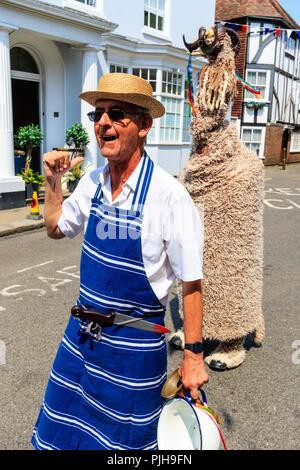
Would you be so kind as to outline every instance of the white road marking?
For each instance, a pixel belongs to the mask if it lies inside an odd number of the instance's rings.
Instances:
[[[36,265],[26,268],[22,269],[23,270],[18,270],[17,273],[19,273],[27,271],[31,269],[32,269],[46,265],[50,263],[53,263],[54,261],[55,260],[52,260]]]

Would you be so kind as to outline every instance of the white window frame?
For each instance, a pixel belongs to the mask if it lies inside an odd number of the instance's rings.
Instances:
[[[153,96],[157,98],[159,83],[158,85],[159,75],[159,69],[155,67],[147,66],[139,66],[133,65],[131,71],[131,73],[147,80],[152,86],[153,88],[153,82],[155,82],[155,86],[153,90]],[[147,143],[155,143],[157,140],[157,125],[155,120],[151,129],[147,137]],[[151,79],[151,72],[155,71],[155,80]],[[139,72],[138,75],[135,73],[138,69]]]
[[[285,52],[293,56],[293,57],[295,56],[296,46],[296,41],[295,39],[288,36],[288,34],[286,34],[285,47]],[[293,45],[293,48],[291,48],[291,45]]]
[[[109,63],[109,73],[129,73],[129,66],[127,65],[123,65],[115,63]],[[116,69],[121,69],[119,70],[110,70],[114,67]]]
[[[241,140],[248,149],[249,147],[246,146],[247,143],[250,143],[250,150],[254,152],[256,155],[256,151],[255,151],[251,148],[251,144],[259,144],[259,150],[258,157],[262,159],[264,151],[265,133],[265,127],[260,127],[242,126],[241,133]],[[259,131],[257,130],[261,131],[261,137],[260,141],[255,140],[252,140],[253,132],[254,131]],[[244,140],[243,135],[245,130],[251,130],[251,140],[249,141]]]
[[[180,97],[181,99],[183,92],[182,94],[183,84],[183,77],[181,73],[167,70],[162,70],[162,95],[169,96]],[[165,90],[163,84],[166,84],[166,88]],[[169,92],[169,88],[170,86],[171,90]],[[174,89],[175,87],[175,91],[174,93]]]
[[[260,90],[260,89],[264,88],[264,94],[265,96],[260,100],[264,102],[269,102],[269,83],[268,85],[269,79],[269,75],[267,70],[255,69],[247,69],[246,74],[246,80],[249,84],[255,88]],[[256,99],[254,95],[246,90],[245,89],[244,98],[244,102],[248,102],[255,101]],[[265,74],[266,78],[266,84],[264,85],[258,85],[257,82],[257,78],[259,73],[261,73]],[[253,80],[249,79],[248,73],[255,73],[256,75],[256,80],[253,84]]]
[[[162,144],[181,144],[182,140],[182,99],[172,96],[168,96],[167,97],[165,93],[161,100],[163,105],[165,106],[166,112],[160,119],[160,135],[159,139]],[[173,137],[169,138],[170,135],[173,135]],[[169,120],[173,122],[168,123]]]
[[[297,128],[296,130],[295,128],[292,134],[291,139],[290,152],[293,153],[300,153],[300,128]],[[298,138],[295,137],[297,136]]]
[[[156,31],[160,33],[164,33],[166,30],[166,0],[144,0],[144,27],[153,31]],[[151,21],[151,16],[152,14],[155,18],[155,27],[150,25]],[[162,18],[162,27],[160,30],[158,26],[159,18]],[[163,8],[162,10],[159,8],[161,1],[163,4]],[[146,12],[148,16],[147,23],[147,25],[145,22]]]
[[[132,66],[132,74],[140,77],[145,79],[152,85],[152,83],[155,82],[155,88],[152,86],[153,90],[153,94],[154,96],[157,92],[157,73],[158,69],[155,67],[147,66],[143,67],[139,66]],[[156,75],[156,77],[154,81],[151,77],[151,71],[155,71]],[[139,70],[139,74],[138,75],[133,72],[137,70]],[[145,73],[146,70],[146,75]]]
[[[166,105],[166,114],[160,119],[159,140],[160,144],[182,144],[184,111],[184,91],[185,75],[180,72],[172,70],[162,69],[161,76],[161,100],[164,105]],[[171,126],[167,123],[168,119],[172,119],[173,116],[174,121]],[[174,138],[169,139],[168,136],[174,133]],[[166,87],[162,86],[166,83]],[[176,139],[176,133],[178,137]]]

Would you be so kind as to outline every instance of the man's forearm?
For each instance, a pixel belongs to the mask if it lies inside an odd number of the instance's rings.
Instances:
[[[63,200],[61,180],[65,173],[72,170],[77,165],[84,161],[84,157],[76,157],[71,161],[68,152],[56,151],[52,151],[43,155],[45,178],[45,197],[44,218],[48,236],[56,239],[65,237],[57,225],[62,213],[62,206]]]
[[[63,198],[62,191],[61,178],[57,177],[56,179],[49,180],[45,178],[45,195],[44,218],[48,236],[55,239],[65,237],[61,231],[58,226],[58,221],[61,216],[62,212],[62,208]]]
[[[183,282],[183,303],[184,319],[184,323],[185,343],[192,343],[202,341],[202,328],[203,308],[202,301],[203,303],[202,286],[202,280],[198,280],[193,282]]]
[[[202,304],[202,280],[191,282],[183,282],[183,301],[184,323],[185,343],[193,343],[202,341],[202,317],[203,313]],[[192,398],[196,399],[198,396],[198,390],[204,383],[208,382],[208,376],[205,369],[203,357],[203,353],[195,353],[189,350],[184,350],[184,356],[179,371],[183,385],[185,388],[190,390]]]

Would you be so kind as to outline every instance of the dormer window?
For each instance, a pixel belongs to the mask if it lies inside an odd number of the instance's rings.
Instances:
[[[164,31],[165,9],[165,0],[144,0],[144,25],[151,28],[161,31]]]

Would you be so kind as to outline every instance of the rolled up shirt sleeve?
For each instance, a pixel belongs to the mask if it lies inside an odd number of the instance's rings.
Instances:
[[[171,266],[176,277],[184,281],[192,281],[204,278],[202,269],[203,261],[204,231],[203,223],[200,216],[202,210],[202,206],[196,207],[186,190],[182,188],[177,196],[171,198],[164,222],[164,236],[167,254]]]

